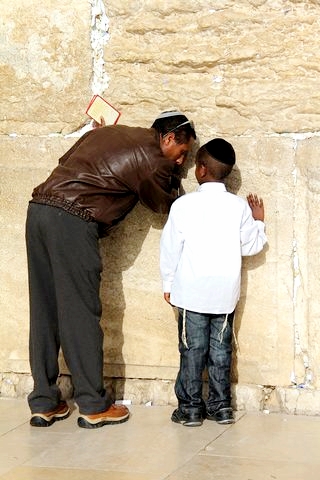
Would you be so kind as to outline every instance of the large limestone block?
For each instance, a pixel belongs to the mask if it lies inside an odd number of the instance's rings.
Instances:
[[[243,261],[242,289],[235,325],[239,348],[234,357],[233,380],[241,384],[289,385],[293,369],[300,375],[301,364],[298,353],[298,368],[295,364],[295,329],[297,325],[294,284],[293,245],[297,209],[296,202],[301,209],[300,216],[304,226],[306,216],[300,198],[295,199],[297,185],[296,177],[292,175],[295,157],[296,140],[287,137],[251,138],[252,137],[229,139],[235,147],[237,155],[237,168],[234,173],[230,189],[243,196],[253,190],[262,195],[265,202],[268,246],[265,252]],[[101,290],[103,305],[102,325],[105,332],[105,352],[106,374],[136,378],[153,378],[174,379],[178,366],[177,331],[175,313],[162,299],[158,261],[160,233],[167,217],[154,214],[138,204],[121,225],[100,243],[104,267]],[[74,138],[52,137],[3,137],[0,143],[2,184],[0,202],[1,222],[1,248],[4,253],[1,269],[1,302],[6,321],[0,333],[3,349],[0,357],[2,371],[27,371],[28,301],[24,232],[25,212],[33,187],[44,180],[57,163],[59,157],[75,142]],[[305,163],[317,146],[315,140],[300,143],[297,167],[303,172]],[[309,309],[314,315],[312,326],[313,339],[310,343],[310,359],[315,365],[318,360],[316,310],[311,301]],[[192,167],[184,181],[185,191],[193,191],[197,186]],[[314,275],[302,249],[300,263],[306,275]],[[299,175],[313,184],[316,178],[316,162],[307,164],[313,175]],[[308,239],[317,246],[316,230],[308,228]],[[301,320],[300,338],[309,319],[306,315]],[[297,238],[305,239],[302,229]],[[301,294],[301,302],[305,301],[304,290]],[[309,285],[316,291],[317,283]],[[311,198],[316,201],[314,191]]]
[[[258,139],[249,137],[231,139],[237,153],[237,167],[231,188],[244,197],[249,191],[256,191],[263,196],[266,207],[266,220],[269,243],[265,253],[244,260],[241,297],[237,311],[236,326],[239,348],[235,353],[233,379],[241,384],[289,385],[292,370],[300,375],[299,365],[304,358],[297,349],[297,333],[302,343],[313,333],[307,346],[301,345],[301,351],[306,351],[316,379],[318,358],[317,337],[317,293],[318,283],[306,280],[315,278],[314,266],[316,262],[318,234],[311,215],[317,206],[317,181],[318,169],[316,161],[317,138],[300,140],[295,158],[296,140],[285,137],[273,137]],[[105,333],[106,374],[122,377],[174,379],[178,365],[176,314],[162,299],[158,260],[160,233],[166,217],[156,215],[138,205],[122,224],[100,243],[104,269],[101,292],[104,310],[102,323]],[[31,137],[3,137],[0,143],[2,184],[0,202],[2,221],[1,249],[4,253],[1,268],[1,302],[6,321],[1,331],[2,350],[1,363],[2,371],[27,371],[28,300],[24,234],[25,211],[33,187],[47,177],[59,158],[74,142],[74,138],[48,137],[39,139]],[[299,246],[298,251],[304,288],[295,292],[294,233]],[[192,167],[183,183],[187,192],[197,187]],[[303,314],[297,322],[297,298],[302,305]],[[307,286],[313,293],[309,300],[305,298]],[[312,323],[308,326],[308,312],[312,313]],[[306,245],[314,245],[315,249],[304,249]],[[303,307],[307,301],[308,308]]]
[[[278,136],[263,138],[247,137],[225,138],[233,144],[237,157],[237,165],[228,182],[229,190],[245,198],[249,192],[256,192],[264,198],[266,213],[266,227],[268,238],[268,244],[264,251],[256,256],[243,259],[241,295],[236,314],[235,329],[238,345],[234,353],[233,380],[241,384],[248,383],[270,385],[289,384],[294,366],[292,318],[293,306],[293,286],[292,261],[293,239],[294,180],[292,173],[294,163],[295,143],[293,139]],[[186,191],[192,191],[197,187],[192,168],[184,184]],[[202,139],[204,143],[211,137]]]
[[[33,188],[47,177],[49,172],[53,169],[62,154],[75,140],[58,137],[17,137],[1,136],[0,141],[0,173],[1,177],[0,200],[0,246],[1,254],[0,283],[1,287],[0,294],[1,327],[0,332],[0,371],[29,372],[28,355],[28,295],[27,268],[25,248],[25,222],[27,206],[30,199]]]
[[[118,374],[122,367],[123,376],[142,378],[175,378],[178,359],[177,350],[177,326],[174,311],[163,299],[161,285],[159,267],[159,245],[161,230],[166,217],[152,213],[141,205],[137,205],[122,223],[106,238],[101,241],[101,249],[104,265],[101,290],[101,295],[103,303],[103,315],[102,324],[105,331],[105,362],[114,366],[106,369],[106,373]]]
[[[319,406],[320,402],[320,391],[316,390],[300,388],[284,388],[278,387],[276,391],[279,401],[280,407],[282,412],[298,415],[320,415],[320,410]]]
[[[319,117],[320,97],[318,89],[320,72],[317,66],[319,62],[318,38],[319,32],[319,6],[317,2],[294,2],[264,1],[214,2],[214,6],[207,2],[175,1],[159,5],[159,2],[119,2],[112,0],[106,5],[110,23],[110,40],[105,49],[105,56],[110,85],[107,93],[113,101],[120,105],[129,122],[134,119],[137,111],[150,122],[156,106],[164,107],[175,106],[192,113],[204,123],[203,128],[205,135],[209,129],[228,134],[241,134],[258,131],[269,132],[319,131]]]
[[[34,0],[20,0],[16,2],[2,0],[1,4],[0,47],[0,76],[1,80],[0,101],[1,116],[0,121],[0,133],[14,133],[38,135],[52,132],[71,131],[77,128],[85,118],[84,112],[91,95],[90,84],[92,65],[90,39],[90,6],[88,0],[61,0],[41,2]]]
[[[294,180],[292,176],[295,140],[284,137],[257,139],[249,137],[231,139],[237,153],[237,167],[231,180],[231,190],[243,196],[254,190],[265,199],[266,210],[266,222],[269,241],[266,250],[255,257],[244,259],[241,296],[237,311],[235,326],[239,347],[235,352],[233,373],[234,381],[241,383],[270,385],[289,384],[294,367],[292,318],[293,314],[293,275],[292,271]],[[170,378],[174,378],[178,364],[176,325],[173,312],[162,303],[158,264],[158,251],[161,228],[165,219],[152,214],[139,205],[121,226],[101,243],[105,265],[102,289],[104,308],[103,320],[105,328],[106,364],[109,375],[114,371],[125,372],[128,376]],[[185,191],[193,191],[197,186],[194,176],[194,169],[190,168],[188,176],[184,181]]]
[[[234,369],[235,380],[241,383],[250,383],[268,385],[289,384],[293,367],[292,297],[293,293],[292,275],[293,225],[293,200],[294,188],[292,174],[294,155],[294,140],[283,137],[271,137],[262,139],[238,138],[233,142],[237,153],[238,167],[241,173],[241,187],[238,194],[245,197],[249,192],[257,192],[264,200],[266,214],[265,218],[268,243],[263,252],[253,257],[244,258],[243,263],[241,296],[236,314],[235,330],[237,334],[239,346],[235,356]]]
[[[296,247],[295,284],[296,288],[295,297],[295,351],[304,374],[298,379],[298,383],[310,384],[319,389],[320,385],[320,352],[319,348],[320,340],[320,326],[319,322],[320,312],[320,284],[319,280],[320,274],[319,254],[320,248],[320,230],[318,218],[318,212],[320,208],[320,177],[319,156],[320,140],[318,136],[311,138],[303,139],[297,142],[295,170],[296,187],[295,222],[295,235]]]

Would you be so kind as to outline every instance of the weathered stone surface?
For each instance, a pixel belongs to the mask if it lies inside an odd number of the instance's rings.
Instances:
[[[0,368],[2,396],[25,396],[32,387],[28,361],[28,295],[24,232],[26,209],[33,187],[46,178],[61,156],[77,139],[56,134],[74,131],[85,119],[84,111],[91,95],[92,79],[103,86],[104,74],[109,77],[108,89],[100,92],[122,112],[121,123],[149,126],[161,110],[176,106],[195,120],[200,144],[215,136],[223,136],[234,145],[237,155],[237,166],[228,182],[228,189],[244,197],[253,190],[265,200],[268,246],[263,253],[243,261],[242,291],[235,322],[234,358],[232,372],[234,403],[237,408],[295,413],[319,413],[317,405],[320,388],[319,226],[315,216],[319,209],[320,175],[318,156],[320,123],[319,66],[319,3],[314,1],[216,1],[212,7],[206,1],[176,0],[171,2],[107,1],[105,18],[96,8],[96,17],[108,30],[109,37],[100,38],[105,59],[99,58],[90,40],[93,29],[91,15],[97,2],[49,0],[40,5],[33,0],[4,1],[2,5],[0,78],[2,87],[0,93],[0,205],[1,291]],[[100,243],[104,267],[101,290],[103,305],[102,326],[105,332],[105,374],[118,397],[131,398],[134,403],[176,404],[173,388],[179,362],[175,313],[162,299],[158,261],[160,233],[166,219],[138,205],[118,228]],[[191,163],[184,178],[184,188],[188,193],[197,187]],[[61,386],[68,396],[72,395],[72,384],[63,377]],[[92,65],[93,56],[102,68],[101,79]],[[69,372],[61,358],[61,372]]]
[[[85,118],[84,112],[91,95],[90,82],[92,65],[90,43],[90,11],[89,2],[74,0],[67,1],[63,0],[39,2],[35,0],[20,0],[16,2],[2,0],[1,4],[0,43],[0,78],[1,82],[0,99],[1,112],[0,123],[0,134],[14,133],[36,135],[47,134],[55,132],[68,132],[76,129]]]
[[[57,163],[57,158],[75,141],[61,137],[18,137],[0,136],[0,173],[1,177],[0,198],[0,231],[1,253],[0,283],[1,287],[0,294],[1,327],[0,332],[0,372],[29,372],[28,351],[28,295],[27,270],[24,235],[27,206],[30,199],[33,188],[47,177],[49,172]]]
[[[295,163],[296,192],[295,211],[295,221],[294,230],[296,245],[296,265],[294,273],[295,290],[294,321],[295,340],[294,344],[295,356],[303,367],[303,375],[298,379],[297,383],[312,385],[320,389],[320,352],[319,348],[320,340],[320,326],[319,322],[320,314],[319,278],[320,274],[319,258],[320,246],[319,223],[316,217],[320,207],[320,179],[319,156],[320,141],[319,137],[313,137],[297,143]]]
[[[111,36],[105,51],[110,82],[108,93],[113,100],[125,106],[123,119],[131,120],[139,109],[141,116],[152,121],[154,109],[174,104],[182,109],[192,113],[200,127],[199,133],[215,132],[236,135],[252,132],[303,132],[319,130],[319,108],[320,98],[318,92],[319,77],[317,40],[319,28],[319,5],[315,2],[273,1],[215,2],[213,7],[206,2],[176,1],[160,5],[155,1],[148,2],[147,6],[138,2],[108,2],[107,10],[110,20]],[[181,91],[180,97],[174,94]]]
[[[277,392],[279,399],[280,407],[280,411],[291,414],[300,415],[320,415],[320,394],[319,390],[313,390],[301,388],[283,388],[279,387],[281,388],[277,388]]]
[[[240,385],[238,384],[233,386],[233,407],[238,410],[255,411],[260,411],[263,407],[263,387],[258,385],[250,385],[242,384]]]
[[[32,377],[28,374],[23,374],[10,373],[6,374],[0,374],[0,397],[19,398],[25,398],[31,391],[33,386],[33,382]]]

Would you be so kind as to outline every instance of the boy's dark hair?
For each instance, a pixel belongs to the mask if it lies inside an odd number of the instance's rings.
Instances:
[[[235,151],[230,143],[221,138],[215,138],[204,145],[197,151],[196,163],[207,167],[208,173],[216,180],[221,180],[227,177],[231,172],[236,160]]]
[[[196,135],[194,127],[193,122],[188,120],[186,116],[177,111],[166,111],[159,115],[153,123],[151,127],[157,130],[160,135],[164,136],[172,132],[175,134],[175,139],[178,144],[188,143],[191,137],[196,139]]]

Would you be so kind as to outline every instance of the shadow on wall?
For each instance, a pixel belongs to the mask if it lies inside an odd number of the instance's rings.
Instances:
[[[104,332],[104,358],[106,382],[106,387],[116,399],[122,399],[124,392],[124,384],[126,376],[126,367],[122,352],[124,342],[123,331],[123,321],[126,308],[125,295],[123,289],[123,272],[128,270],[135,262],[141,251],[144,242],[151,227],[155,229],[162,229],[168,216],[154,213],[141,205],[139,203],[117,227],[105,238],[101,240],[100,248],[103,265],[103,269],[101,285],[101,296],[103,308],[101,326]]]
[[[238,354],[239,352],[237,342],[238,334],[240,330],[243,316],[245,312],[245,306],[247,297],[248,279],[248,271],[257,269],[266,262],[266,252],[268,247],[266,245],[262,252],[256,255],[248,257],[243,257],[241,275],[241,290],[239,302],[236,308],[234,324],[234,334],[235,338],[233,342],[233,352],[231,374],[231,379],[232,383],[238,383]],[[227,190],[235,194],[237,194],[242,184],[241,173],[237,166],[235,167],[230,175],[226,184]]]
[[[126,375],[126,367],[122,352],[124,342],[123,331],[123,323],[126,306],[125,297],[123,289],[123,272],[128,270],[135,262],[141,251],[144,242],[151,227],[158,230],[162,230],[167,219],[167,215],[157,214],[138,203],[122,222],[113,229],[107,237],[101,240],[100,249],[103,265],[101,285],[101,297],[103,309],[101,324],[104,334],[104,357],[106,388],[115,399],[123,399]],[[196,152],[199,147],[197,140],[182,167],[177,167],[183,180],[187,178],[189,170],[194,167],[195,157]],[[184,193],[183,187],[180,191],[180,195]]]
[[[104,367],[105,387],[114,400],[123,399],[126,374],[122,350],[124,341],[123,332],[123,322],[126,305],[123,287],[123,272],[127,270],[133,265],[141,250],[144,241],[151,227],[155,229],[162,229],[167,219],[167,215],[156,214],[144,207],[139,202],[135,207],[120,224],[110,231],[108,236],[100,240],[100,251],[103,269],[101,277],[100,294],[102,305],[102,315],[100,324],[104,334]],[[58,384],[62,392],[63,399],[71,399],[74,393],[71,375],[64,359],[62,351],[60,351],[59,360],[61,374],[58,379]]]
[[[102,305],[102,315],[100,324],[104,334],[104,367],[105,387],[114,400],[123,399],[126,376],[126,367],[122,352],[124,343],[123,328],[123,323],[126,306],[125,297],[123,289],[123,272],[128,270],[135,262],[141,251],[144,242],[151,227],[157,230],[162,230],[167,219],[167,215],[155,213],[138,203],[132,211],[115,227],[110,231],[108,236],[100,240],[100,251],[103,269],[101,277],[100,294]],[[70,399],[73,395],[72,378],[64,360],[62,351],[59,358],[61,375],[57,381],[63,392],[63,398]],[[196,142],[185,163],[180,169],[181,179],[187,178],[189,169],[194,167],[195,153],[199,144]],[[183,187],[179,194],[184,193]]]
[[[238,338],[238,334],[241,328],[242,318],[245,313],[245,306],[247,297],[248,279],[248,271],[257,269],[266,262],[266,252],[268,248],[266,245],[262,252],[254,256],[250,257],[244,257],[242,263],[241,295],[237,306],[235,315],[234,332],[236,339]],[[233,350],[232,371],[231,377],[233,383],[238,383],[238,355],[240,352],[234,340]],[[255,320],[259,321],[259,317]]]
[[[114,399],[123,399],[126,376],[126,367],[122,352],[124,340],[123,333],[123,323],[126,306],[125,297],[123,289],[123,272],[132,267],[140,253],[144,242],[151,227],[155,229],[162,230],[168,215],[155,214],[138,203],[137,205],[117,227],[110,232],[109,236],[101,240],[100,248],[103,265],[101,284],[101,297],[103,308],[101,326],[104,332],[104,358],[106,387]],[[243,257],[241,287],[241,296],[236,309],[234,332],[237,339],[240,330],[246,302],[248,282],[248,271],[258,268],[265,263],[266,247],[261,253],[252,257]],[[235,166],[226,183],[227,190],[235,194],[240,190],[242,182],[240,170]],[[233,383],[238,383],[238,352],[236,342],[234,342],[231,379]],[[66,398],[72,398],[72,385],[67,381],[63,386]],[[207,372],[204,372],[204,397],[207,397]],[[189,161],[188,168],[194,167],[194,158]],[[186,168],[182,178],[186,178],[188,172]],[[176,342],[176,337],[172,341]]]
[[[100,248],[103,264],[103,269],[101,287],[101,295],[103,310],[101,325],[104,332],[104,346],[106,382],[106,386],[115,399],[124,399],[124,390],[126,375],[126,367],[122,352],[124,342],[123,331],[123,323],[126,306],[125,295],[123,289],[123,272],[128,270],[135,262],[141,251],[142,247],[151,227],[155,229],[162,229],[167,219],[166,215],[155,214],[139,203],[118,226],[110,232],[109,236],[101,240]],[[248,280],[247,271],[257,268],[265,262],[265,250],[256,256],[244,258],[242,271],[241,296],[236,311],[234,330],[237,338],[240,329],[246,301]],[[229,177],[226,186],[228,191],[237,194],[241,186],[241,174],[239,168],[235,167]],[[237,353],[236,345],[234,345],[232,372],[232,382],[236,384],[238,380],[237,359]],[[190,160],[188,168],[194,165],[194,160]]]

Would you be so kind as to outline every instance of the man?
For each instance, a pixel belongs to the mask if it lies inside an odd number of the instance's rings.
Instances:
[[[99,250],[99,238],[107,233],[109,229],[123,219],[138,201],[155,212],[166,213],[177,196],[179,187],[179,178],[177,170],[184,161],[196,136],[192,123],[178,111],[162,112],[150,128],[131,127],[120,125],[98,128],[84,134],[66,154],[61,157],[58,164],[46,181],[34,189],[28,210],[26,229],[30,300],[30,364],[35,386],[28,398],[31,414],[30,425],[40,427],[47,427],[55,421],[67,418],[70,413],[67,403],[61,400],[61,394],[56,382],[59,374],[58,357],[60,346],[73,380],[75,401],[79,408],[78,426],[85,428],[97,428],[108,424],[125,422],[129,416],[129,411],[125,406],[113,404],[103,385],[103,333],[100,326],[101,304],[99,294],[102,265]]]

